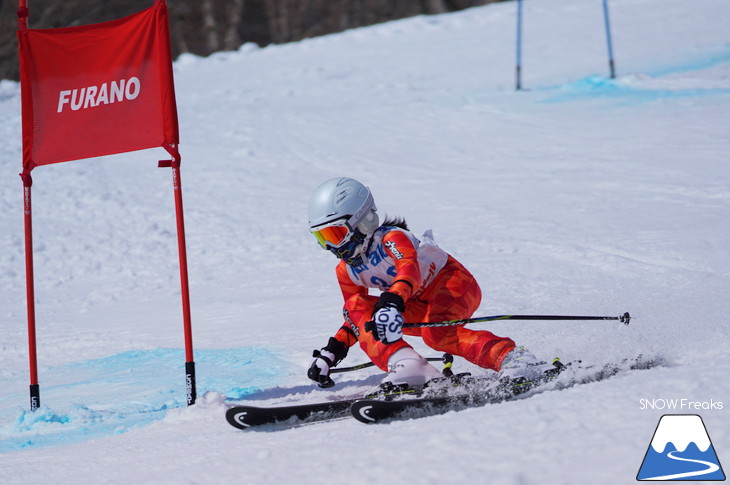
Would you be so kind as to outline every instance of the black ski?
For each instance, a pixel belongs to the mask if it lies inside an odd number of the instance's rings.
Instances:
[[[350,406],[362,399],[358,397],[331,401],[291,405],[263,407],[244,405],[230,407],[226,412],[226,419],[232,426],[243,430],[263,425],[282,425],[282,427],[291,427],[314,422],[325,421],[350,416]],[[440,380],[441,384],[436,391],[433,386],[428,392],[437,392],[450,393],[457,389],[463,392],[477,393],[495,382],[493,377],[473,377],[467,374],[462,374]],[[395,388],[385,391],[389,399],[407,396],[420,396],[421,392],[417,394],[410,390],[404,391]],[[364,400],[371,400],[386,399],[386,395],[364,397]],[[412,402],[408,401],[394,401],[395,402]]]
[[[452,410],[460,410],[532,395],[547,390],[559,390],[586,383],[599,381],[629,370],[646,369],[664,365],[663,359],[639,356],[631,359],[625,359],[619,363],[593,366],[587,366],[578,361],[567,364],[556,364],[556,372],[547,374],[542,381],[535,383],[498,383],[494,378],[478,376],[458,375],[451,380],[445,379],[442,386],[433,386],[421,395],[391,394],[387,398],[354,398],[305,404],[266,407],[250,406],[233,406],[226,411],[226,420],[237,429],[247,429],[262,425],[282,424],[286,427],[353,416],[360,421],[369,424],[398,419],[416,418],[445,413]]]
[[[347,399],[343,400],[282,406],[262,407],[244,405],[231,407],[226,412],[226,419],[233,426],[240,429],[246,429],[257,426],[268,424],[291,422],[301,423],[325,420],[348,416],[350,406],[356,399]]]

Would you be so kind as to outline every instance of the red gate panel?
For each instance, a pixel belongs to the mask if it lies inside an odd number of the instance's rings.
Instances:
[[[104,23],[76,27],[52,29],[27,29],[18,31],[22,93],[23,129],[23,166],[27,172],[40,165],[125,152],[147,148],[178,144],[178,128],[171,63],[166,3],[158,0],[153,7],[124,18]]]

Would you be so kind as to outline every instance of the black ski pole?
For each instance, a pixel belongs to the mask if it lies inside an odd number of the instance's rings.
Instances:
[[[414,328],[435,327],[454,326],[480,322],[507,320],[541,320],[545,321],[552,320],[616,320],[628,326],[631,318],[627,311],[623,315],[615,316],[582,316],[560,315],[499,315],[469,318],[465,319],[436,322],[410,323],[405,323],[402,328]]]

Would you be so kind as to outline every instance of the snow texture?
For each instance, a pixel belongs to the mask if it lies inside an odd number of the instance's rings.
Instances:
[[[524,3],[523,92],[514,91],[516,2],[505,2],[446,15],[417,17],[285,45],[243,48],[205,58],[183,55],[174,65],[181,132],[182,171],[199,399],[195,406],[185,406],[184,355],[172,179],[169,170],[156,168],[162,149],[40,167],[33,171],[33,186],[38,354],[42,408],[29,413],[21,166],[19,85],[0,81],[0,390],[0,475],[4,484],[405,483],[632,484],[662,414],[701,414],[721,463],[730,463],[730,339],[729,335],[730,247],[730,2],[719,0],[614,0],[610,2],[617,79],[609,79],[601,1],[544,0]],[[383,378],[373,369],[336,375],[337,386],[325,391],[312,386],[305,375],[313,349],[322,347],[340,325],[341,296],[334,277],[334,257],[320,249],[305,227],[307,199],[314,188],[329,177],[354,176],[372,188],[381,215],[404,216],[417,235],[431,228],[438,244],[468,266],[480,282],[485,296],[478,314],[632,314],[632,322],[498,322],[473,325],[510,337],[539,356],[601,364],[644,353],[665,358],[669,365],[517,401],[371,427],[349,419],[277,432],[235,430],[224,421],[225,407],[236,402],[264,404],[319,400],[358,394]],[[719,406],[662,410],[655,402],[723,403]],[[354,347],[343,366],[367,361],[362,351]],[[481,372],[457,358],[456,370]],[[426,356],[438,355],[415,340],[410,340]]]

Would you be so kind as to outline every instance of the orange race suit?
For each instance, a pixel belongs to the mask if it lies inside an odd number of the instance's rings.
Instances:
[[[382,226],[376,230],[360,265],[356,267],[341,260],[335,271],[345,300],[343,312],[346,321],[334,337],[348,349],[357,342],[377,367],[386,372],[390,356],[401,348],[411,346],[402,339],[387,345],[375,339],[372,333],[365,330],[365,324],[372,319],[374,306],[378,300],[377,296],[369,295],[368,289],[373,288],[398,294],[405,302],[404,318],[406,322],[434,322],[470,318],[481,303],[481,290],[475,279],[463,265],[436,245],[429,230],[424,234],[422,242],[407,230],[394,226]],[[435,350],[460,356],[481,367],[498,370],[503,359],[516,345],[511,339],[499,337],[488,331],[473,331],[461,325],[429,328],[405,328],[403,334],[423,337],[424,342]]]

